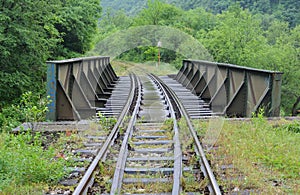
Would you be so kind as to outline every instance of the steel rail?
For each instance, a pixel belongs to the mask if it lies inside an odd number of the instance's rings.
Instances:
[[[130,75],[131,81],[131,87],[130,92],[128,98],[128,100],[124,106],[121,113],[120,114],[117,121],[112,130],[110,134],[101,148],[101,149],[98,150],[97,155],[92,162],[88,168],[86,172],[80,181],[73,193],[75,195],[86,194],[87,190],[87,189],[91,183],[92,182],[90,182],[92,178],[94,173],[98,166],[98,163],[102,160],[106,153],[109,147],[113,142],[121,126],[124,121],[125,116],[127,116],[129,112],[131,106],[134,100],[135,94],[135,87],[136,89],[135,82],[135,77],[132,75]]]
[[[197,149],[199,154],[200,154],[201,159],[199,160],[201,161],[200,164],[203,164],[206,174],[207,175],[209,180],[212,187],[213,193],[217,195],[221,195],[222,194],[219,186],[215,178],[213,171],[212,171],[207,159],[203,148],[198,138],[191,121],[190,120],[186,110],[184,106],[178,98],[174,91],[167,86],[161,79],[154,75],[151,76],[155,77],[157,77],[156,78],[172,96],[173,99],[179,107],[181,109],[179,109],[181,114],[186,120],[188,127],[196,145],[196,149]]]
[[[135,107],[131,118],[129,122],[122,142],[122,146],[121,146],[115,170],[110,193],[112,195],[116,194],[120,194],[121,190],[123,177],[124,175],[124,171],[128,154],[128,142],[132,135],[132,134],[139,110],[141,104],[142,96],[141,94],[142,92],[140,80],[137,77],[136,81],[137,81],[136,87],[137,95]]]
[[[150,74],[149,75],[153,81],[155,81],[157,85],[159,85],[161,89],[165,95],[166,101],[168,102],[169,108],[171,115],[172,120],[173,118],[173,124],[174,136],[173,141],[174,139],[174,167],[173,182],[172,195],[178,195],[181,193],[182,189],[181,185],[182,169],[182,153],[180,143],[178,126],[175,114],[174,108],[170,99],[169,94],[165,88],[158,79],[154,75]]]

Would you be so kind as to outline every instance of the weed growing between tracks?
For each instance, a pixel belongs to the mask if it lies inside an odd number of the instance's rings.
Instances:
[[[98,119],[98,123],[101,125],[102,129],[108,132],[109,131],[113,128],[117,121],[118,120],[114,117],[106,117],[99,112],[97,114]]]
[[[179,122],[180,134],[181,149],[182,149],[184,161],[183,166],[193,168],[195,172],[194,173],[188,172],[183,172],[183,176],[181,182],[183,193],[188,192],[200,192],[204,194],[207,187],[209,183],[208,178],[204,178],[203,174],[200,170],[200,163],[199,165],[200,158],[201,157],[196,154],[195,149],[194,140],[186,123],[186,120],[182,118]],[[195,170],[199,170],[198,172]]]
[[[224,190],[228,192],[245,190],[249,189],[261,194],[278,194],[291,193],[300,194],[300,163],[299,159],[300,153],[300,134],[296,132],[300,127],[300,122],[295,122],[291,123],[286,121],[281,121],[274,125],[274,122],[269,122],[263,118],[259,117],[251,119],[251,121],[225,121],[224,125],[219,138],[215,146],[217,148],[210,151],[209,157],[212,163],[212,166],[218,174],[218,179]],[[202,131],[208,127],[208,122],[198,121],[194,123],[202,127]],[[228,165],[231,168],[223,168]]]

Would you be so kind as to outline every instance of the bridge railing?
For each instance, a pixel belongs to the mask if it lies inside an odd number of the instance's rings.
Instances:
[[[209,103],[212,110],[217,113],[228,116],[245,117],[251,117],[252,113],[258,112],[260,108],[263,108],[266,116],[279,116],[280,112],[282,72],[278,72],[272,71],[255,69],[228,64],[217,63],[204,61],[190,60],[184,60],[183,65],[175,78],[178,81],[184,86],[191,90],[195,94]]]
[[[47,61],[47,92],[52,102],[48,105],[49,111],[46,118],[53,121],[68,120],[79,120],[88,118],[95,115],[96,111],[96,107],[102,107],[106,100],[110,96],[111,86],[118,79],[110,64],[110,57],[87,57],[85,58],[79,58],[57,61]]]

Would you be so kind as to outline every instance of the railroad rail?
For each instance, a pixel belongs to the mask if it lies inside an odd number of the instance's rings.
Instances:
[[[193,193],[221,194],[220,189],[214,177],[197,136],[190,121],[186,110],[172,89],[169,88],[161,79],[154,75],[141,76],[139,77],[131,75],[131,82],[132,86],[129,98],[120,115],[117,123],[101,148],[74,191],[73,194],[88,194],[96,191],[100,194],[124,194],[128,193],[135,194],[181,194],[182,192]],[[106,177],[99,173],[99,163],[104,160],[107,155],[115,162],[115,168],[114,173],[108,181],[110,189],[108,190],[99,189],[95,177]],[[185,117],[193,143],[195,151],[184,155],[182,150],[187,150],[182,146],[181,133],[182,130],[179,126],[177,120],[180,116]],[[120,143],[118,150],[119,154],[111,154],[109,149],[113,143]],[[131,114],[130,121],[125,120],[123,116],[128,116],[128,112]],[[125,132],[121,133],[120,126],[126,127]],[[200,159],[195,162],[190,159]],[[121,141],[116,142],[116,139],[121,139]]]
[[[75,189],[73,194],[86,194],[89,187],[90,188],[92,184],[93,186],[94,172],[97,170],[99,162],[104,159],[106,153],[109,148],[113,143],[116,138],[121,126],[124,121],[126,116],[130,113],[130,109],[134,101],[136,101],[136,93],[135,91],[137,87],[137,81],[135,76],[132,75],[130,76],[131,80],[131,85],[130,92],[127,99],[126,103],[123,108],[121,113],[120,114],[116,123],[111,131],[111,132],[100,149],[98,150],[97,154],[85,173],[84,175]]]
[[[173,75],[174,81],[175,94],[182,93],[188,100],[201,98],[201,109],[187,108],[188,113],[191,118],[198,118],[198,113],[202,113],[205,116],[213,114],[224,115],[231,117],[251,117],[253,113],[258,112],[262,107],[265,111],[265,115],[269,117],[274,117],[279,116],[280,111],[282,72],[255,69],[228,64],[196,60],[183,60],[183,65],[177,75]],[[49,109],[47,119],[52,121],[73,120],[81,120],[91,118],[98,110],[106,111],[106,115],[118,116],[121,107],[117,105],[119,100],[116,96],[112,99],[113,95],[112,92],[120,78],[116,75],[110,63],[110,57],[95,57],[79,58],[57,61],[51,61],[47,62],[47,92],[52,102],[48,105]],[[176,86],[184,86],[186,91],[175,91]],[[110,102],[115,108],[107,106]],[[209,110],[213,112],[208,114]],[[190,94],[193,93],[194,97]]]
[[[195,131],[191,121],[189,118],[188,112],[173,90],[163,83],[163,81],[158,78],[157,77],[157,81],[159,81],[168,91],[168,93],[172,94],[173,99],[176,103],[177,107],[179,107],[179,109],[181,116],[185,118],[189,129],[194,141],[194,143],[196,147],[196,152],[198,156],[200,156],[200,163],[205,176],[209,179],[210,185],[209,187],[211,192],[215,194],[221,194],[221,191],[213,172],[211,169],[207,159],[206,160],[205,152],[198,138],[196,131]]]
[[[222,64],[192,60],[183,60],[183,66],[177,75],[162,76],[158,77],[152,74],[138,76],[134,74],[123,77],[117,77],[110,64],[108,57],[92,57],[48,62],[48,93],[52,99],[48,120],[77,120],[88,119],[98,114],[98,120],[102,117],[117,117],[116,123],[109,133],[100,136],[97,132],[85,135],[88,141],[84,144],[84,148],[73,151],[79,155],[79,161],[90,161],[88,167],[78,168],[65,181],[66,186],[75,186],[74,194],[179,194],[183,193],[194,194],[218,194],[222,193],[208,162],[198,136],[190,119],[202,119],[217,115],[222,115],[242,117],[256,111],[261,107],[266,107],[266,115],[275,116],[279,113],[281,73],[255,69],[243,68],[234,65]],[[185,119],[178,123],[179,118]]]

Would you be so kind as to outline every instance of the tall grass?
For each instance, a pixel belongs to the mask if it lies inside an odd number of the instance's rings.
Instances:
[[[300,133],[297,133],[300,126],[300,122],[287,123],[287,121],[282,121],[275,125],[260,117],[259,117],[247,122],[235,121],[225,121],[219,137],[215,146],[219,146],[217,150],[211,152],[210,156],[214,167],[220,167],[227,164],[232,164],[234,169],[225,171],[227,180],[220,180],[226,190],[240,189],[247,189],[252,188],[256,189],[261,193],[269,193],[273,194],[284,193],[291,193],[300,194]],[[208,123],[196,121],[197,125],[201,124],[202,128],[208,128]],[[219,168],[219,175],[225,174]]]
[[[40,184],[45,183],[49,184],[58,182],[58,180],[62,178],[65,173],[65,162],[61,159],[55,159],[56,152],[54,148],[50,147],[45,150],[42,145],[41,138],[39,134],[33,135],[29,133],[24,133],[19,135],[15,135],[3,132],[2,132],[0,136],[0,193],[9,194],[22,193],[16,189],[26,189],[29,191],[31,191]]]

